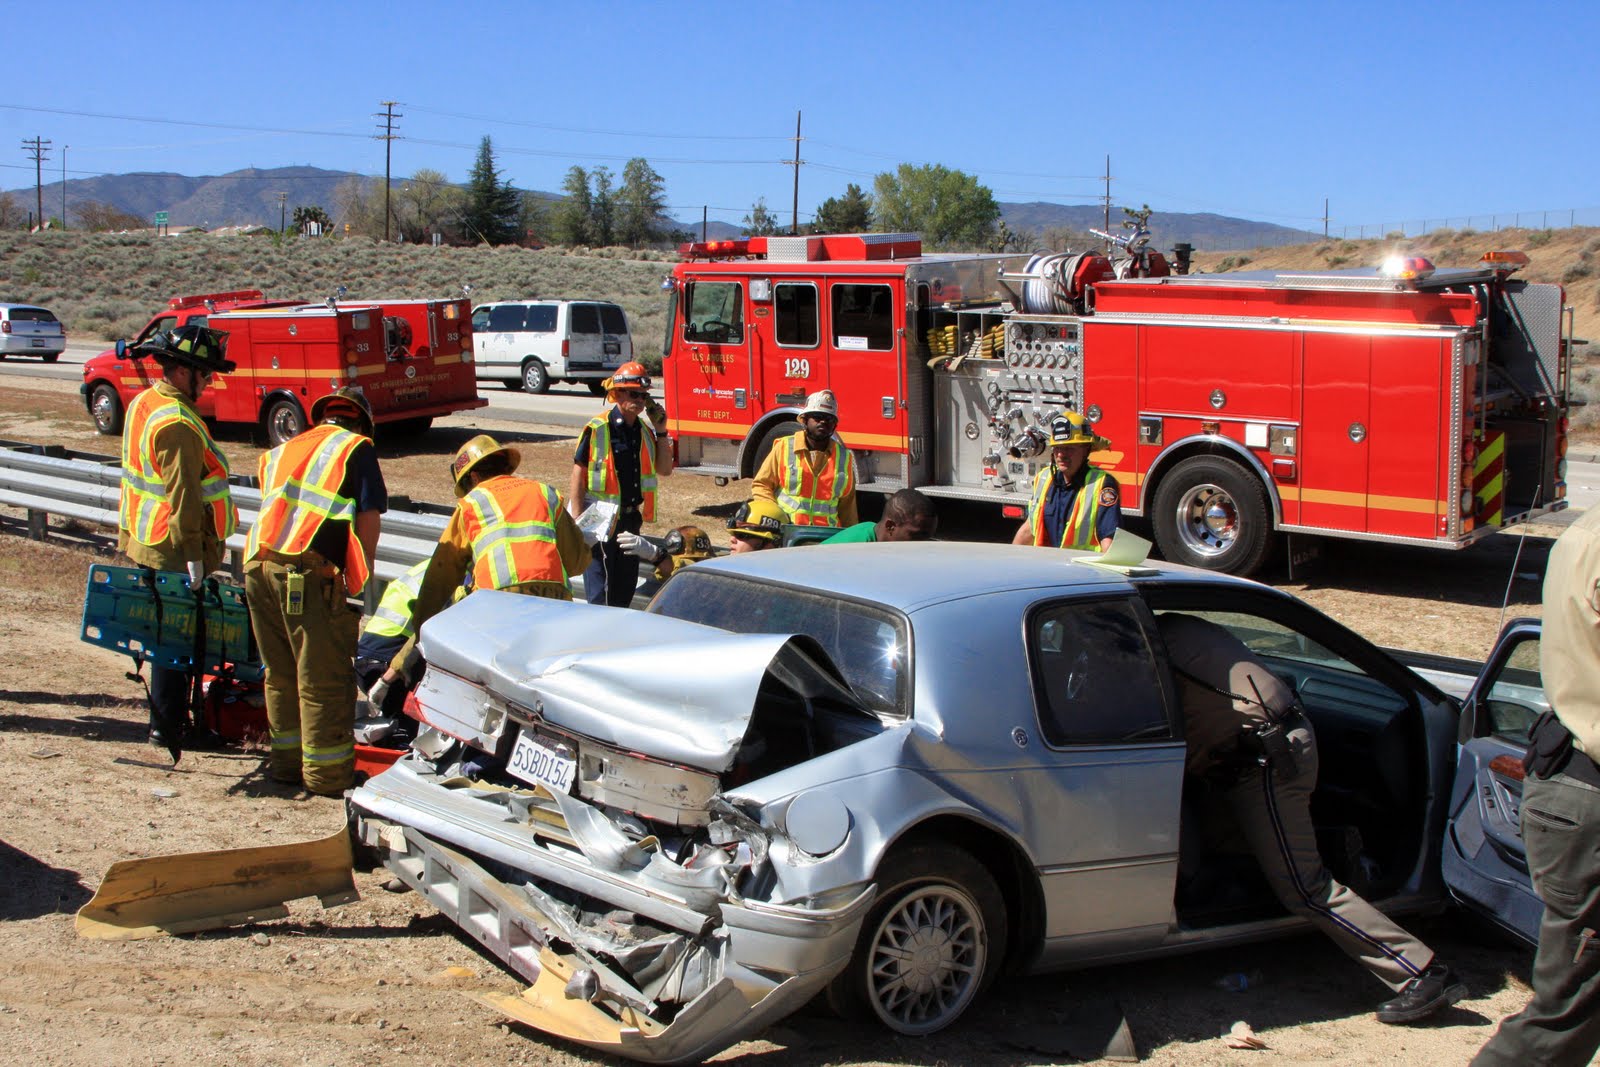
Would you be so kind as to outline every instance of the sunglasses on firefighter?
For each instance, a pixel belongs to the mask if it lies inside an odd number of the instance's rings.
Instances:
[[[617,395],[621,398],[625,399],[640,400],[649,400],[649,394],[646,390],[630,389],[617,390]]]

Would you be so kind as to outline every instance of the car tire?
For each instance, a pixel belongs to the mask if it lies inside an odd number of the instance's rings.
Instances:
[[[513,392],[519,392],[523,390],[523,382],[520,374],[511,378],[499,380],[501,385],[507,390]]]
[[[1009,924],[1003,899],[994,878],[970,853],[943,843],[929,843],[900,848],[886,857],[877,874],[878,896],[865,919],[849,964],[826,990],[830,1007],[848,1018],[875,1019],[891,1031],[908,1036],[926,1036],[953,1024],[999,974],[1005,954]]]
[[[1201,455],[1184,460],[1162,478],[1155,494],[1152,517],[1155,539],[1165,560],[1246,577],[1261,567],[1272,545],[1272,533],[1266,494],[1260,480],[1238,462],[1221,456]]]
[[[523,364],[521,381],[523,389],[532,394],[543,394],[547,392],[550,384],[547,368],[537,359],[529,359]]]
[[[419,436],[428,432],[433,423],[433,417],[417,417],[388,423],[383,428],[386,436],[397,437],[410,437]]]
[[[604,396],[607,391],[604,383],[604,379],[588,380],[586,385],[590,393],[595,396]]]
[[[114,387],[103,382],[94,386],[90,391],[88,403],[89,411],[97,432],[103,435],[118,435],[122,429],[124,409],[121,401]]]
[[[281,397],[269,403],[264,413],[262,424],[268,448],[274,448],[286,442],[304,430],[307,424],[306,415],[298,402],[291,398]]]
[[[47,353],[42,356],[42,361],[47,364],[51,363],[55,363],[58,361],[60,353]]]

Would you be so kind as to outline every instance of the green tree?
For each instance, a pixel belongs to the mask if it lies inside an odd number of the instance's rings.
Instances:
[[[503,181],[495,165],[491,139],[485,135],[481,140],[476,159],[468,178],[462,216],[468,239],[492,245],[514,243],[520,235],[518,225],[521,203],[517,192],[508,182]]]
[[[871,203],[861,188],[854,183],[849,183],[842,197],[833,197],[824,201],[818,209],[812,229],[817,233],[858,233],[869,232],[872,228]]]
[[[25,221],[25,210],[19,207],[16,199],[10,192],[0,192],[0,229],[11,229],[21,227]]]
[[[622,184],[616,196],[617,220],[617,235],[620,241],[634,248],[653,243],[660,239],[659,219],[663,216],[665,209],[664,179],[642,158],[637,157],[626,162],[622,174]]]
[[[902,163],[895,173],[884,172],[875,177],[872,204],[877,230],[883,232],[918,232],[931,248],[981,248],[989,243],[1000,213],[991,191],[971,175],[936,164],[917,166]]]
[[[292,210],[291,219],[297,231],[303,234],[307,232],[308,225],[314,222],[320,224],[322,234],[328,234],[332,232],[333,223],[326,210],[319,205],[298,205]]]
[[[93,232],[99,232],[142,229],[145,225],[143,217],[126,211],[113,205],[91,200],[84,200],[75,205],[73,210],[78,218],[80,228]],[[60,226],[59,221],[55,221],[55,225]]]
[[[453,238],[461,229],[460,219],[465,199],[464,192],[450,182],[442,172],[426,168],[417,170],[393,195],[392,209],[401,240],[416,243],[430,243],[435,232]]]
[[[741,219],[744,231],[748,236],[766,236],[778,233],[780,228],[777,218],[769,211],[764,197],[759,197],[752,206],[751,211]]]
[[[581,166],[571,166],[567,172],[562,185],[563,199],[549,213],[548,228],[552,242],[570,246],[587,245],[594,243],[591,233],[591,218],[593,197],[589,175]]]
[[[549,213],[546,202],[540,195],[531,191],[524,191],[521,195],[521,208],[518,221],[522,231],[522,243],[541,246],[553,240],[549,233]]]
[[[616,227],[617,205],[612,173],[606,166],[597,166],[591,173],[594,189],[591,205],[591,231],[598,246],[607,247],[616,243]]]

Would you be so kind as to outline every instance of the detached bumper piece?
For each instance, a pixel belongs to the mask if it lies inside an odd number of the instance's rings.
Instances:
[[[350,799],[360,840],[377,850],[386,866],[531,985],[519,995],[484,995],[473,998],[531,1027],[610,1054],[651,1063],[686,1063],[704,1059],[798,1010],[846,966],[876,889],[868,884],[803,906],[749,900],[733,889],[735,870],[674,863],[652,839],[631,837],[601,809],[539,790],[504,790],[463,779],[439,780],[405,761],[357,789]]]

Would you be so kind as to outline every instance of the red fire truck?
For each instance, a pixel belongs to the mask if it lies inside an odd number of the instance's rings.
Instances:
[[[686,246],[675,272],[664,375],[679,470],[729,479],[749,477],[777,437],[791,432],[805,394],[827,386],[838,395],[840,435],[857,457],[864,492],[914,487],[933,496],[995,501],[1017,518],[1036,470],[1050,461],[1045,424],[1060,407],[1082,410],[1114,446],[1090,458],[1120,480],[1125,514],[1149,517],[1161,552],[1171,560],[1243,574],[1260,567],[1278,531],[1459,548],[1510,522],[1563,507],[1570,315],[1561,287],[1516,280],[1521,253],[1490,253],[1473,269],[1435,269],[1424,259],[1406,259],[1385,270],[1175,276],[1157,253],[1118,265],[1097,254],[1032,257],[965,254],[923,255],[913,234],[751,238]]]
[[[175,297],[133,340],[85,362],[81,389],[89,412],[101,434],[118,434],[127,405],[137,393],[160,378],[160,367],[134,353],[134,347],[157,331],[195,323],[228,332],[227,358],[239,365],[233,373],[217,376],[199,400],[201,414],[218,422],[255,424],[271,446],[280,444],[304,428],[314,400],[346,384],[362,387],[372,406],[376,422],[391,434],[425,432],[434,418],[487,405],[478,397],[472,358],[469,300],[411,300],[310,304],[265,300],[259,290]]]

